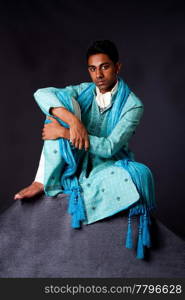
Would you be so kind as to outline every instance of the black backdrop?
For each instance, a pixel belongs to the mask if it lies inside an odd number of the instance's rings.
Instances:
[[[38,88],[51,86],[60,87],[90,80],[86,69],[85,58],[85,51],[91,41],[99,39],[111,39],[117,44],[123,65],[121,74],[130,87],[142,101],[145,107],[145,112],[141,122],[130,144],[131,149],[135,153],[137,161],[145,163],[152,169],[156,184],[156,195],[158,207],[157,217],[178,234],[185,238],[185,225],[184,221],[185,207],[184,159],[185,147],[183,122],[184,118],[185,66],[185,1],[146,1],[86,1],[38,0],[36,1],[0,1],[0,32],[1,108],[1,179],[0,206],[2,210],[12,204],[14,193],[32,182],[36,173],[42,145],[41,132],[44,117],[34,101],[33,94]]]

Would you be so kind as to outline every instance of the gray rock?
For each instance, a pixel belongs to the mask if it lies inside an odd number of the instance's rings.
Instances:
[[[152,217],[151,235],[152,237],[152,248],[146,248],[145,260],[136,259],[137,229],[138,220],[135,218],[133,224],[133,232],[135,248],[130,249],[125,248],[125,241],[127,229],[127,210],[116,215],[89,225],[85,225],[80,229],[73,229],[70,224],[71,218],[67,211],[67,199],[61,195],[54,198],[42,196],[34,199],[22,201],[18,200],[0,215],[0,278],[16,278],[31,277],[38,278],[42,277],[47,278],[55,277],[64,278],[92,277],[96,278],[119,277],[125,278],[140,277],[164,277],[168,278],[181,277],[185,277],[185,241],[168,229],[159,221]]]

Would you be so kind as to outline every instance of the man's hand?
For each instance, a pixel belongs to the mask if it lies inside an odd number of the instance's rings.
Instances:
[[[70,133],[70,140],[73,145],[74,146],[79,149],[85,148],[86,152],[89,148],[89,139],[87,131],[85,127],[81,121],[72,113],[67,110],[66,108],[62,107],[59,107],[55,108],[51,108],[51,112],[54,116],[59,118],[69,125],[70,129],[69,131]]]
[[[73,122],[70,125],[70,140],[74,147],[75,147],[81,150],[81,149],[85,148],[86,152],[89,148],[89,140],[88,133],[84,125],[83,124],[78,118],[74,118]]]
[[[67,136],[66,134],[67,132],[63,126],[61,126],[57,120],[51,117],[46,118],[50,120],[53,122],[44,125],[44,127],[42,131],[42,139],[45,140],[51,140],[56,139],[61,137],[64,138],[69,138],[69,133]]]
[[[85,127],[81,121],[78,118],[74,117],[70,124],[70,129],[68,129],[59,124],[59,123],[55,118],[49,117],[47,118],[53,122],[46,124],[45,124],[43,129],[42,132],[42,139],[45,140],[51,140],[59,138],[71,139],[70,140],[74,147],[75,147],[81,150],[81,149],[85,148],[86,152],[89,148],[89,139],[87,131]]]
[[[62,107],[58,107],[54,108],[51,108],[51,112],[54,116],[59,118],[69,125],[70,129],[70,140],[73,145],[74,146],[79,149],[85,148],[86,152],[89,148],[89,139],[87,131],[85,127],[81,121],[72,113],[67,110],[66,108]]]

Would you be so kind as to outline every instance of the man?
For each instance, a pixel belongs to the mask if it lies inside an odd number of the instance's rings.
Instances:
[[[140,222],[141,228],[145,228],[145,240],[141,246],[141,235],[138,242],[138,258],[143,258],[142,245],[150,245],[148,230],[149,219],[148,210],[153,209],[155,205],[152,174],[147,167],[134,161],[134,154],[129,150],[128,143],[134,133],[143,113],[143,104],[118,76],[121,66],[117,49],[111,41],[95,41],[87,51],[87,64],[92,83],[84,83],[74,86],[69,86],[63,89],[51,88],[39,89],[34,95],[38,104],[47,117],[47,121],[43,128],[42,137],[44,141],[44,146],[41,156],[39,167],[35,180],[32,184],[15,195],[14,199],[30,198],[44,191],[46,195],[53,196],[65,192],[71,195],[69,206],[69,211],[73,218],[72,227],[78,228],[81,220],[84,224],[89,224],[112,215],[130,207],[129,222],[130,227],[130,217],[135,214],[141,214],[143,218]],[[127,247],[131,248],[130,228],[128,226]],[[139,234],[143,234],[140,229]]]

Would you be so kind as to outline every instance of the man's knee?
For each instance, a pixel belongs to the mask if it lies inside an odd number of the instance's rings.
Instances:
[[[79,103],[73,98],[72,97],[72,102],[74,110],[74,112],[77,117],[77,118],[81,120],[81,111]]]

